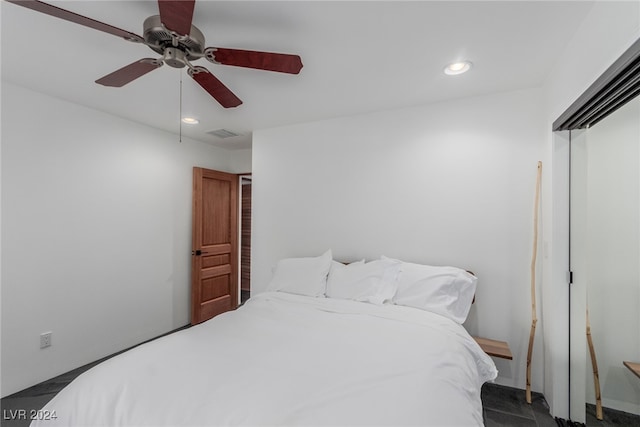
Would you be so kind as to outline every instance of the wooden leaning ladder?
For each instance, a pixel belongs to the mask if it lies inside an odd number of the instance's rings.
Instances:
[[[594,383],[596,403],[596,418],[599,420],[603,420],[603,414],[599,376],[595,350],[593,343],[591,334],[591,330],[588,307],[587,306],[586,317],[586,333],[589,350],[591,359],[594,378]]]
[[[531,276],[531,289],[532,321],[528,346],[526,370],[526,400],[529,405],[532,401],[531,390],[531,364],[534,340],[537,321],[536,304],[536,294],[535,290],[536,282],[536,266],[537,254],[539,201],[540,195],[542,166],[542,162],[539,161],[537,167],[537,175],[535,192],[533,238],[533,250],[530,270]],[[588,308],[587,307],[586,318],[586,332],[588,345],[593,369],[595,394],[596,400],[596,417],[599,421],[603,419],[601,396],[598,368],[595,351],[591,335],[591,331]]]
[[[531,280],[531,293],[532,315],[532,321],[529,339],[526,368],[526,400],[529,405],[532,401],[531,394],[531,363],[533,348],[537,320],[536,305],[536,294],[535,290],[536,282],[536,266],[537,254],[539,211],[539,205],[542,170],[542,162],[538,160],[537,169],[537,173],[535,193],[533,235],[533,250],[530,270]]]

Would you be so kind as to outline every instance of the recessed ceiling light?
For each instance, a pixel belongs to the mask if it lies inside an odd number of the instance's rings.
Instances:
[[[468,71],[472,67],[472,63],[468,61],[463,61],[459,62],[452,63],[446,66],[443,72],[448,75],[456,75],[464,73]]]
[[[195,118],[191,117],[184,117],[183,119],[182,117],[182,122],[186,124],[192,124],[192,125],[200,123],[199,122],[199,120]]]

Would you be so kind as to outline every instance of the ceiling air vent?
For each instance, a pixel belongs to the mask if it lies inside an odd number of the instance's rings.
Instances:
[[[217,129],[219,130],[215,130],[207,132],[209,134],[217,137],[222,139],[232,137],[239,136],[240,134],[224,129]]]

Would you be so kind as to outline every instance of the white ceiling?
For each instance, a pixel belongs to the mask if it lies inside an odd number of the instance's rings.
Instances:
[[[2,80],[174,133],[179,131],[180,80],[182,75],[182,114],[200,118],[199,126],[182,126],[183,135],[228,149],[250,148],[253,130],[530,87],[540,86],[594,2],[572,1],[469,1],[316,1],[200,1],[196,3],[193,23],[205,34],[207,46],[294,53],[301,56],[304,67],[298,76],[217,65],[202,59],[195,64],[205,66],[229,87],[245,103],[234,109],[223,109],[182,70],[165,66],[121,88],[104,87],[93,83],[96,79],[141,58],[158,56],[147,47],[2,1]],[[47,1],[57,6],[141,35],[144,18],[158,13],[156,1]],[[442,71],[446,63],[466,58],[474,63],[473,71],[460,76],[445,76]],[[221,140],[205,133],[220,127],[243,135]]]

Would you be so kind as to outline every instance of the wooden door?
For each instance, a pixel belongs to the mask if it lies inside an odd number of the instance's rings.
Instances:
[[[191,324],[198,324],[219,314],[236,308],[238,301],[238,181],[237,175],[195,167],[193,171],[193,191],[192,290],[191,294],[192,302]]]

